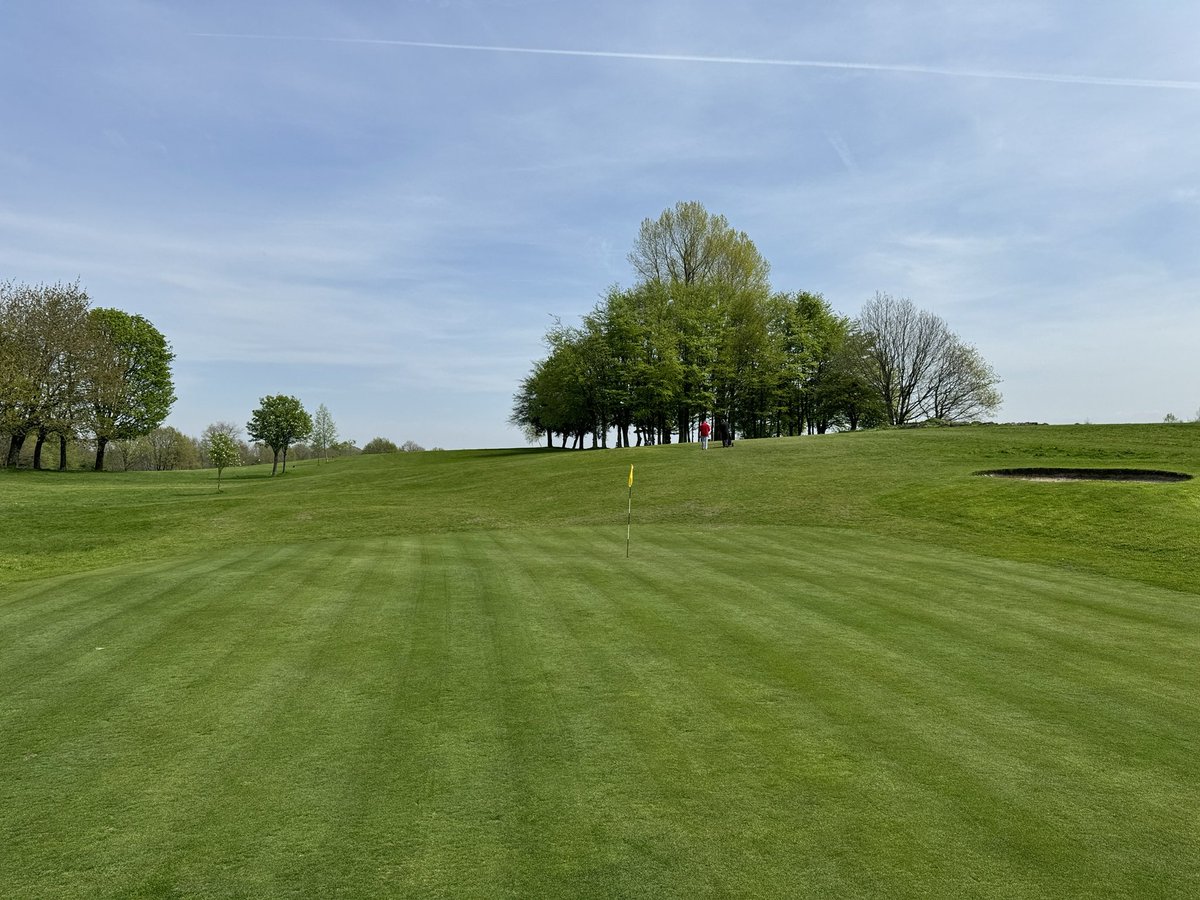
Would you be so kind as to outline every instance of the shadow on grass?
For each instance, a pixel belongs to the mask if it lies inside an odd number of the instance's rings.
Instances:
[[[1188,481],[1194,477],[1190,474],[1170,471],[1120,468],[1079,468],[1033,467],[1031,468],[1014,468],[978,471],[972,474],[983,476],[1048,481],[1070,481],[1085,480],[1163,483]]]

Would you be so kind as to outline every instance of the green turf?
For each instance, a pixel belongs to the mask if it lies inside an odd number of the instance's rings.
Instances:
[[[116,475],[0,473],[0,499],[10,513],[0,552],[0,895],[15,897],[481,896],[1194,897],[1200,880],[1200,731],[1196,484],[1023,484],[971,476],[979,468],[1064,464],[1200,470],[1200,430],[1185,425],[895,432],[739,443],[732,450],[671,447],[589,453],[504,452],[407,454],[303,465],[275,480],[245,469],[216,494],[213,472]],[[636,463],[632,555],[625,560],[625,477]]]

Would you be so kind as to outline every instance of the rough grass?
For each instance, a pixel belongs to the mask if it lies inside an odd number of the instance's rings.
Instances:
[[[738,443],[732,450],[671,447],[589,453],[504,452],[408,454],[301,466],[274,481],[247,469],[216,494],[214,473],[115,475],[0,474],[0,497],[20,525],[0,536],[0,885],[12,897],[179,896],[934,896],[939,897],[1192,896],[1200,874],[1200,705],[1193,685],[1200,656],[1195,485],[1018,483],[970,476],[985,466],[1104,465],[1200,471],[1200,430],[1183,426],[939,430]],[[632,557],[625,560],[625,475],[636,464]]]

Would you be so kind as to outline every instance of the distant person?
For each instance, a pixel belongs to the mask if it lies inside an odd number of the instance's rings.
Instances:
[[[721,432],[722,443],[723,447],[731,447],[733,443],[733,432],[729,425],[725,420],[721,420],[719,424],[719,428]]]
[[[702,418],[699,428],[700,441],[702,450],[706,450],[708,446],[709,437],[711,433],[711,427],[707,420]]]

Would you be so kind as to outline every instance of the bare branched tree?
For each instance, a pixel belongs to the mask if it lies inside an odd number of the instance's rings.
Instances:
[[[902,425],[923,417],[961,421],[994,411],[1000,404],[1000,395],[995,386],[999,380],[975,348],[962,342],[939,316],[915,307],[911,300],[877,292],[874,299],[865,306],[857,322],[857,329],[865,339],[861,373],[886,408],[890,425]]]
[[[931,376],[923,410],[929,417],[949,421],[966,421],[993,414],[1000,406],[1001,396],[995,386],[1000,380],[975,347],[963,343],[954,336]]]

